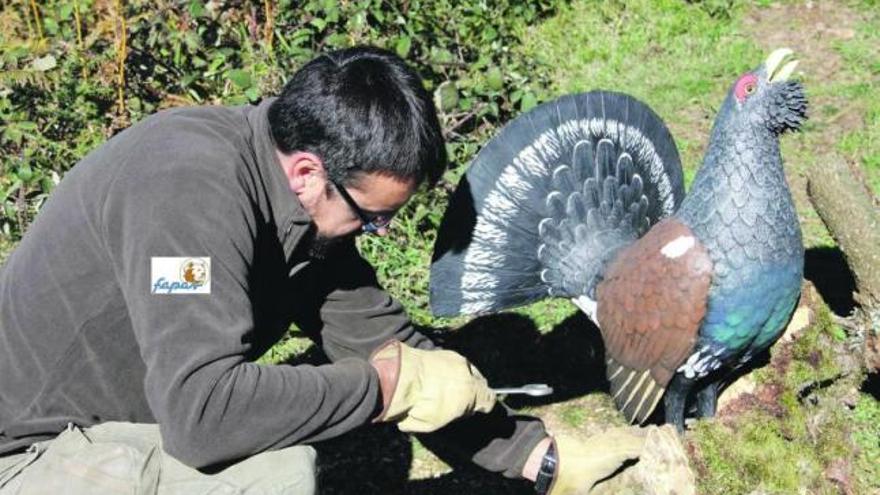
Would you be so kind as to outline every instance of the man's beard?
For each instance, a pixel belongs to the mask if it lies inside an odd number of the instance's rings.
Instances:
[[[339,245],[350,236],[329,237],[322,234],[315,233],[309,245],[309,249],[308,253],[311,258],[317,260],[323,260],[327,258],[328,254],[332,252],[335,247]]]

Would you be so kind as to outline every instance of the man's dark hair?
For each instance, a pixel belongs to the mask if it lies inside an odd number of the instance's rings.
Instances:
[[[441,129],[434,106],[419,77],[402,59],[388,51],[372,47],[355,47],[321,55],[298,70],[269,109],[269,124],[277,147],[284,153],[307,151],[320,157],[331,180],[346,185],[352,183],[358,173],[379,173],[434,184],[446,169],[447,158]]]

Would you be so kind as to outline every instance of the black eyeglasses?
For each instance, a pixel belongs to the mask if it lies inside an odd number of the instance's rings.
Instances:
[[[372,215],[367,215],[359,206],[350,195],[347,190],[335,181],[331,180],[330,181],[343,199],[362,222],[362,231],[366,233],[375,233],[381,229],[388,227],[392,220],[393,215],[384,215],[380,214]]]

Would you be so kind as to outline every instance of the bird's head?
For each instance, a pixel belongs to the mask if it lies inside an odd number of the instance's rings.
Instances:
[[[740,76],[732,86],[720,114],[728,128],[742,126],[753,128],[765,128],[775,135],[779,135],[789,130],[798,130],[806,118],[807,102],[802,85],[798,82],[789,79],[798,63],[793,57],[791,49],[783,48],[773,51],[761,66]]]

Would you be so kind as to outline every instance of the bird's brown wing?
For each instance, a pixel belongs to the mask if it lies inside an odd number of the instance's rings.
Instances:
[[[623,250],[610,265],[598,287],[598,321],[606,347],[607,372],[615,402],[630,421],[642,422],[650,415],[676,370],[692,351],[696,342],[698,330],[705,314],[712,271],[712,262],[706,249],[687,226],[673,218],[660,222],[637,242]]]

